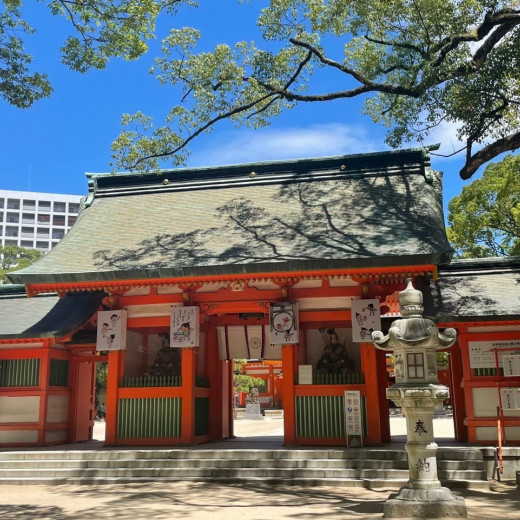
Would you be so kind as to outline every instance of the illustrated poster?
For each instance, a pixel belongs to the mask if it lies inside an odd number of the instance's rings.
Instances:
[[[299,342],[298,325],[298,311],[297,304],[293,303],[271,303],[270,308],[270,342],[272,345],[295,344]]]
[[[97,333],[96,350],[101,351],[126,350],[127,310],[113,310],[109,311],[98,311]]]
[[[357,300],[353,299],[351,304],[352,326],[352,338],[353,342],[371,342],[371,336],[372,332],[381,330],[380,307],[380,303],[378,299],[367,299]]]
[[[200,326],[199,317],[199,306],[186,306],[184,307],[172,307],[170,323],[170,346],[179,348],[186,347],[195,347],[199,346],[199,330]]]

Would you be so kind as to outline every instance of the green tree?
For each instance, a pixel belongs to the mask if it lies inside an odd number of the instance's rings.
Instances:
[[[43,256],[41,251],[33,249],[27,249],[17,246],[0,246],[0,283],[10,283],[6,273],[25,268]]]
[[[520,156],[507,155],[500,163],[488,165],[481,179],[476,180],[464,188],[459,196],[453,198],[449,204],[448,227],[448,236],[457,256],[463,258],[476,258],[498,256],[520,256]]]
[[[323,102],[360,97],[365,100],[365,111],[373,120],[388,126],[387,142],[395,147],[414,139],[422,141],[439,125],[447,123],[455,126],[466,155],[465,165],[459,173],[464,180],[470,178],[479,167],[500,154],[520,147],[520,12],[518,0],[271,0],[257,20],[264,42],[263,48],[253,42],[221,43],[211,51],[197,52],[200,33],[193,28],[173,29],[162,44],[163,53],[151,71],[162,84],[183,87],[182,102],[169,110],[164,124],[158,124],[141,112],[123,115],[123,131],[113,144],[114,167],[142,171],[156,171],[164,159],[182,165],[188,153],[187,145],[200,134],[211,131],[215,124],[227,118],[237,125],[261,127],[285,110],[307,102]]]
[[[84,72],[90,68],[103,69],[111,57],[118,57],[130,60],[137,58],[147,51],[147,41],[154,37],[156,17],[163,11],[173,13],[180,3],[195,4],[189,0],[50,0],[47,5],[52,15],[64,17],[69,21],[72,33],[66,40],[61,50],[62,62],[73,70]],[[36,31],[22,17],[22,0],[0,0],[0,96],[9,103],[20,108],[30,107],[35,101],[51,94],[52,87],[46,73],[30,71],[33,57],[24,50],[24,38]]]
[[[265,384],[264,380],[260,378],[249,376],[244,373],[245,369],[246,360],[233,360],[234,382],[234,392],[244,392],[248,393],[254,388],[262,388]]]

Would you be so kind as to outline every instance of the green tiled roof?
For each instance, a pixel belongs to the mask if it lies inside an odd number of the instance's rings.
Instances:
[[[37,296],[33,298],[27,298],[23,287],[0,286],[0,339],[61,337],[75,330],[86,322],[100,306],[102,299],[106,294],[101,291],[69,294],[64,298],[60,298],[55,294]]]
[[[500,259],[496,258],[469,260],[454,260],[448,265],[439,267],[439,278],[430,284],[429,290],[424,293],[425,314],[434,318],[438,321],[475,321],[520,319],[520,258]]]
[[[159,175],[105,174],[91,176],[91,190],[84,210],[73,227],[56,247],[35,264],[9,275],[14,283],[61,283],[138,278],[153,278],[312,270],[439,263],[449,261],[451,249],[446,239],[442,206],[442,182],[440,173],[429,170],[429,156],[423,149],[325,158],[162,171]]]

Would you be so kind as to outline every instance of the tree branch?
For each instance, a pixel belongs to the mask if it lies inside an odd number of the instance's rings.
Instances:
[[[459,173],[460,177],[464,180],[469,179],[478,169],[482,165],[501,154],[510,151],[514,151],[520,147],[520,131],[500,139],[499,139],[488,145],[474,154],[467,157],[466,163]]]

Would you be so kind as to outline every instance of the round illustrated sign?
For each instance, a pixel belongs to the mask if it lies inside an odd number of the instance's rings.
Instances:
[[[275,330],[279,332],[284,332],[288,331],[292,329],[294,324],[294,318],[292,314],[286,311],[282,311],[273,315],[272,321],[272,325]]]

